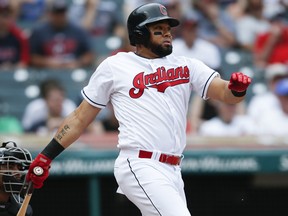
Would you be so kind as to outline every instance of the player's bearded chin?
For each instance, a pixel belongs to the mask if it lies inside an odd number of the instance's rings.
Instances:
[[[172,45],[166,46],[168,45],[164,46],[158,44],[152,43],[150,40],[147,45],[151,50],[154,54],[156,54],[159,58],[164,57],[171,54],[172,53],[172,49],[173,49]]]

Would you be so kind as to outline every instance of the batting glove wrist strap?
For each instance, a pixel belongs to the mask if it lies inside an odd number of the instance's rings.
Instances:
[[[59,143],[56,139],[53,138],[51,141],[44,149],[41,153],[42,154],[46,156],[47,157],[52,160],[60,154],[65,148],[60,144]]]
[[[246,90],[242,92],[238,92],[233,90],[231,90],[232,94],[236,97],[242,97],[246,95]]]

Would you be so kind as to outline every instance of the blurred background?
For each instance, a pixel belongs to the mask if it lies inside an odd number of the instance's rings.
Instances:
[[[182,167],[186,190],[188,206],[193,216],[272,216],[288,215],[288,187],[288,0],[94,0],[0,0],[0,142],[15,141],[18,145],[28,148],[34,156],[50,141],[61,120],[71,112],[82,100],[80,91],[87,83],[91,75],[102,60],[119,52],[135,51],[129,44],[126,29],[126,21],[130,12],[139,5],[150,2],[158,2],[166,5],[169,15],[181,20],[181,25],[173,29],[173,52],[177,54],[199,59],[212,68],[220,73],[223,78],[229,79],[232,72],[240,71],[252,77],[253,81],[244,102],[237,105],[226,105],[212,100],[204,101],[197,95],[192,92],[187,120],[187,146]],[[117,143],[118,123],[114,116],[112,106],[108,105],[82,135],[79,140],[53,162],[50,178],[45,182],[45,187],[35,191],[31,200],[35,215],[48,216],[79,215],[86,216],[141,215],[137,208],[122,195],[116,194],[117,186],[113,174],[113,164],[118,152],[116,147]]]

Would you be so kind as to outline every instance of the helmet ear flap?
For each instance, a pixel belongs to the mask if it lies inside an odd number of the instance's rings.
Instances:
[[[145,45],[148,41],[150,37],[150,33],[146,26],[142,27],[138,27],[133,31],[134,35],[134,40],[135,44],[143,44]]]
[[[143,32],[139,29],[138,28],[134,30],[135,37],[136,36],[143,36]]]

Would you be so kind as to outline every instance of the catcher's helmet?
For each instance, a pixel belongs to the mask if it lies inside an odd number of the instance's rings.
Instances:
[[[31,153],[26,149],[18,147],[15,142],[9,141],[11,142],[4,142],[0,148],[0,176],[2,176],[2,181],[5,192],[11,193],[13,197],[16,201],[20,203],[21,201],[20,195],[22,190],[28,189],[25,180],[26,175],[29,167],[32,161]],[[7,145],[12,144],[12,147]]]
[[[144,44],[149,40],[150,34],[146,25],[152,23],[164,20],[168,21],[171,27],[174,27],[179,25],[179,21],[177,19],[170,17],[167,13],[167,9],[162,4],[156,3],[150,3],[141,6],[132,11],[128,18],[127,23],[128,32],[129,36],[130,44],[134,46],[137,44]]]

